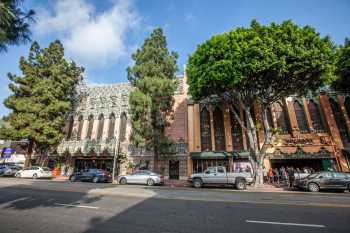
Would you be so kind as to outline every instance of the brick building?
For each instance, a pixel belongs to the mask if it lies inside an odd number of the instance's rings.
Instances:
[[[345,94],[339,95],[333,92],[322,91],[319,95],[313,95],[302,97],[291,96],[270,106],[267,117],[271,127],[280,129],[278,134],[274,136],[271,144],[267,146],[264,164],[266,168],[278,168],[282,166],[305,167],[311,167],[317,170],[326,170],[333,169],[343,171],[349,171],[350,125],[350,96]],[[248,161],[249,152],[247,136],[226,105],[220,102],[211,101],[210,103],[188,101],[188,147],[189,151],[188,164],[188,176],[193,172],[200,172],[209,166],[217,165],[226,166],[228,170],[233,170],[235,162]],[[254,120],[263,125],[260,106],[255,106],[253,112]],[[258,133],[258,140],[261,147],[264,142],[265,133],[262,126]],[[240,118],[244,120],[244,114],[241,108],[240,113]]]

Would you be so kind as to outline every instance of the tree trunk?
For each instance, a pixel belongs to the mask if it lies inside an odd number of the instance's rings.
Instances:
[[[31,159],[34,148],[34,144],[33,140],[29,140],[28,144],[27,153],[25,156],[25,160],[24,167],[26,168],[30,166],[31,166]]]

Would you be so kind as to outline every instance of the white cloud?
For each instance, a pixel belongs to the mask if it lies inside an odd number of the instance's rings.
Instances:
[[[37,10],[38,17],[35,27],[35,32],[40,35],[55,34],[63,43],[68,55],[81,64],[96,67],[98,67],[114,63],[128,52],[128,49],[125,42],[125,36],[128,31],[137,28],[140,21],[140,16],[133,10],[129,1],[125,0],[114,1],[111,8],[103,12],[97,12],[94,6],[89,3],[85,0],[59,0],[55,4],[52,11],[41,9]]]

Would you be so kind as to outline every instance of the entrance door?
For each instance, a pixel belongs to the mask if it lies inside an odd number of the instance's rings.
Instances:
[[[171,160],[169,162],[169,179],[174,179],[178,180],[179,178],[179,161]]]

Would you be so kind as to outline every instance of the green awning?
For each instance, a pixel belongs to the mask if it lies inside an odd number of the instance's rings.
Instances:
[[[241,157],[248,158],[250,156],[250,152],[248,151],[238,151],[240,152],[235,151],[233,152],[232,153],[233,157]]]
[[[192,152],[191,154],[191,158],[194,159],[225,159],[229,157],[230,155],[230,153],[224,152],[215,152],[209,151],[207,152]]]

